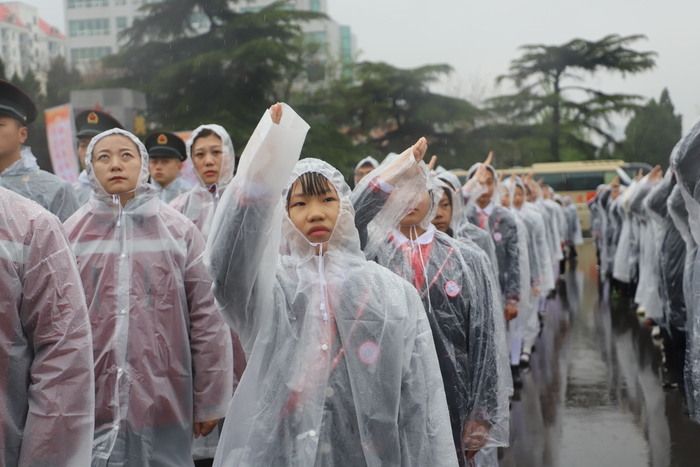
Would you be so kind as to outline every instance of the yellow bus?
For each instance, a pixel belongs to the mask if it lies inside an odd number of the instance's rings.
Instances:
[[[522,175],[534,172],[536,180],[543,179],[545,184],[551,186],[560,196],[571,196],[577,208],[583,231],[586,232],[590,231],[590,213],[586,203],[595,195],[597,187],[602,184],[608,184],[618,175],[623,185],[628,185],[637,174],[640,168],[646,173],[653,168],[647,164],[641,163],[631,163],[620,160],[583,160],[585,161],[566,162],[536,163],[529,167],[517,167],[506,169],[497,169],[498,172],[504,172],[504,179],[513,174]],[[457,169],[452,171],[464,181],[467,174],[466,170]]]

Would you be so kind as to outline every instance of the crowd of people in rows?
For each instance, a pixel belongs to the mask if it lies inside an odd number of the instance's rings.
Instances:
[[[625,187],[617,176],[611,184],[598,187],[596,195],[588,203],[591,215],[591,227],[597,249],[601,278],[609,280],[615,293],[630,300],[639,315],[652,330],[652,335],[660,341],[663,355],[663,383],[666,388],[678,388],[682,397],[684,411],[695,421],[700,423],[700,320],[698,243],[700,238],[700,121],[677,144],[670,155],[669,168],[664,175],[659,165],[645,175],[641,170],[638,176]]]
[[[127,466],[244,465],[404,465],[497,465],[496,449],[509,443],[509,400],[522,384],[521,368],[527,368],[546,305],[568,256],[572,259],[583,240],[575,206],[529,176],[501,178],[491,164],[492,156],[471,168],[464,184],[455,174],[424,162],[428,143],[423,137],[401,154],[389,154],[381,164],[369,157],[357,164],[353,190],[338,170],[320,159],[299,159],[309,126],[292,108],[278,103],[265,112],[237,163],[231,138],[221,125],[202,125],[184,142],[170,132],[156,132],[143,143],[108,114],[95,110],[77,115],[78,154],[84,169],[74,186],[39,169],[30,148],[22,146],[37,111],[28,96],[8,82],[0,82],[0,299],[3,315],[0,325],[0,447],[5,465]],[[609,210],[599,231],[602,265],[614,257]],[[198,184],[190,188],[178,174],[185,159],[191,159]]]

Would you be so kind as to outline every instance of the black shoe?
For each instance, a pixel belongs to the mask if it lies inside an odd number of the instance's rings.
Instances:
[[[523,387],[523,380],[520,371],[520,367],[518,366],[511,366],[512,380],[513,378],[513,385],[515,389],[519,389]]]

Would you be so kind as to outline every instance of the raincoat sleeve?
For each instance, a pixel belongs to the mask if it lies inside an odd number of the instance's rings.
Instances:
[[[69,217],[79,209],[80,205],[76,192],[72,185],[66,182],[64,182],[58,187],[49,207],[48,210],[56,215],[61,222],[65,222]]]
[[[401,465],[448,465],[456,465],[457,458],[453,455],[448,459],[441,458],[445,453],[455,453],[450,433],[438,428],[445,425],[449,431],[449,416],[447,412],[443,382],[440,374],[432,332],[420,299],[415,289],[407,284],[407,291],[410,315],[416,315],[415,319],[406,320],[406,327],[403,332],[405,344],[404,348],[403,373],[399,411],[401,415],[400,423],[402,458],[407,460]]]
[[[245,349],[248,353],[265,317],[274,312],[273,292],[281,232],[282,208],[281,193],[299,157],[309,126],[289,107],[285,105],[281,124],[273,124],[268,110],[260,121],[242,155],[238,173],[222,197],[215,215],[207,246],[206,263],[213,282],[213,290],[217,305],[225,320],[238,334]]]
[[[515,220],[511,214],[507,212],[503,214],[504,219],[502,232],[503,254],[504,252],[503,264],[499,264],[500,274],[505,275],[504,288],[503,292],[505,296],[506,300],[511,300],[520,301],[520,279],[519,246],[518,233]]]
[[[357,189],[351,194],[353,205],[356,209],[355,220],[355,225],[359,233],[361,248],[365,248],[368,241],[368,226],[371,222],[383,208],[388,200],[393,187],[381,181],[378,177],[373,177],[369,184],[363,185],[363,189]]]
[[[530,282],[532,286],[539,286],[541,281],[540,274],[542,267],[541,263],[542,259],[539,255],[538,252],[535,227],[528,229],[525,233],[528,235],[527,242],[528,255],[530,271]]]
[[[63,228],[55,218],[47,215],[36,219],[34,233],[26,249],[26,267],[20,312],[20,318],[34,355],[30,371],[28,398],[29,402],[18,465],[23,466],[35,465],[68,466],[90,465],[94,422],[94,381],[91,328],[81,281],[73,254],[67,242]]]
[[[216,310],[211,290],[211,283],[203,261],[205,242],[200,232],[192,225],[192,237],[188,253],[184,282],[190,314],[190,346],[192,355],[194,404],[194,422],[205,422],[225,417],[232,394],[233,382],[233,361],[231,333],[221,320],[221,316]]]
[[[668,170],[662,182],[655,187],[649,194],[645,202],[649,213],[654,220],[661,225],[663,225],[668,214],[667,201],[670,196],[673,189],[672,178],[672,172]]]
[[[371,260],[376,257],[379,250],[386,240],[388,233],[392,231],[411,208],[417,205],[423,195],[423,190],[425,186],[426,168],[423,163],[418,163],[413,156],[412,148],[408,148],[405,152],[394,158],[388,158],[376,169],[372,173],[372,177],[364,177],[352,192],[352,202],[355,209],[355,218],[356,226],[360,234],[361,246],[366,258]]]
[[[470,386],[464,419],[483,422],[489,428],[485,447],[507,446],[509,439],[509,392],[512,387],[512,382],[508,359],[508,350],[503,312],[494,282],[488,273],[485,259],[473,254],[465,254],[467,277],[473,283],[468,297],[469,305],[468,354],[475,363],[468,366],[472,373],[468,378]]]

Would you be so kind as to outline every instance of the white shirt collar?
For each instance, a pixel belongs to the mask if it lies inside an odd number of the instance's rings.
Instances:
[[[482,212],[488,216],[490,216],[494,208],[494,203],[492,202],[490,202],[486,207],[482,209],[477,205],[477,212]]]
[[[409,242],[418,244],[422,245],[426,245],[432,242],[436,231],[435,227],[431,224],[429,228],[421,235],[415,240],[410,240],[400,231],[395,229],[393,232],[393,237],[395,246],[399,247],[405,243]]]

